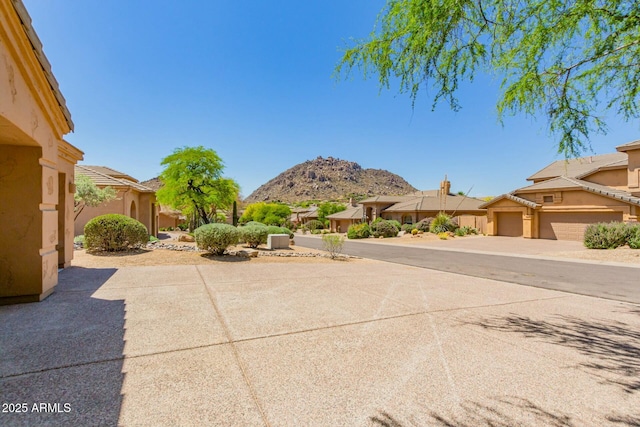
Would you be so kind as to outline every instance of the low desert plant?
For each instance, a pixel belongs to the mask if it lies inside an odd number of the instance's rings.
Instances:
[[[148,241],[151,242],[155,242],[160,240],[155,236],[151,235],[150,235],[149,234],[149,238]]]
[[[238,227],[239,235],[239,240],[245,242],[249,247],[253,248],[257,248],[261,244],[266,244],[268,235],[268,227],[263,225],[256,225],[255,224]]]
[[[337,257],[342,253],[344,242],[344,237],[340,235],[332,234],[326,234],[322,236],[322,241],[324,249],[329,253],[331,259],[335,259]]]
[[[85,239],[84,235],[79,235],[74,237],[74,244],[78,244],[82,246],[84,246]]]
[[[392,221],[383,220],[376,223],[372,224],[371,228],[372,234],[375,238],[382,237],[397,237],[399,230],[396,226]]]
[[[464,227],[457,228],[454,232],[456,236],[465,236],[473,234],[476,235],[478,234],[478,230],[476,228],[468,226],[462,226]]]
[[[393,220],[387,220],[388,222],[392,224],[400,231],[402,226],[402,225],[399,221],[395,220],[391,219]]]
[[[267,226],[268,234],[286,234],[290,237],[288,238],[293,238],[294,236],[292,232],[288,228],[284,227],[272,226]]]
[[[634,226],[630,226],[630,230],[629,230],[627,243],[631,249],[640,249],[640,225],[632,225]]]
[[[127,216],[118,214],[107,214],[93,218],[85,225],[84,232],[85,240],[84,245],[87,250],[108,251],[121,251],[143,247],[149,241],[149,235],[147,229],[143,224],[136,220]]]
[[[438,238],[442,240],[447,240],[449,236],[449,233],[447,232],[441,232],[437,233]]]
[[[354,224],[349,226],[347,233],[347,237],[350,239],[357,239],[368,238],[370,235],[370,227],[365,222],[360,224]]]
[[[238,243],[239,233],[237,228],[229,224],[215,223],[210,224],[206,224],[199,227],[194,231],[194,235],[198,248],[205,250],[216,255],[223,255],[227,248]]]
[[[445,232],[454,231],[457,227],[455,223],[452,220],[450,216],[446,214],[441,212],[432,220],[429,227],[429,232],[437,234]]]
[[[411,230],[411,234],[414,235],[416,235],[421,232],[417,229],[415,228]]]
[[[620,222],[613,222],[609,223],[598,223],[587,226],[584,233],[584,245],[590,249],[613,249],[625,245],[629,239],[631,227],[624,223]]]

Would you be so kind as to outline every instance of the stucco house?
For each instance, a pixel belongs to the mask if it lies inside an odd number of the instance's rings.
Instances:
[[[330,215],[326,218],[331,220],[331,229],[336,232],[339,226],[342,232],[346,231],[349,225],[365,221],[370,223],[378,217],[390,220],[396,220],[403,224],[413,224],[425,218],[434,217],[441,212],[457,217],[460,225],[467,225],[479,228],[483,233],[486,222],[486,210],[480,207],[485,201],[471,197],[450,193],[450,182],[446,180],[441,183],[440,189],[434,190],[418,191],[407,195],[395,196],[374,196],[361,201],[357,206],[349,208],[345,211]]]
[[[187,218],[183,215],[181,211],[173,209],[165,205],[158,204],[158,222],[159,228],[171,228],[176,229],[179,224],[187,223]],[[153,190],[156,192],[162,187],[162,183],[159,178],[152,178],[152,179],[140,182],[140,184]]]
[[[564,240],[582,240],[585,229],[589,224],[614,221],[637,222],[640,209],[640,140],[615,147],[618,152],[554,162],[527,178],[532,184],[496,198],[482,205],[488,210],[487,234],[495,235]]]
[[[29,15],[21,0],[1,0],[0,5],[0,221],[3,225],[3,243],[0,247],[0,304],[24,303],[42,300],[52,293],[58,281],[58,269],[69,265],[73,255],[74,164],[83,158],[83,153],[62,138],[74,128],[69,110],[43,50],[42,45],[32,26]]]
[[[150,235],[158,236],[158,215],[154,190],[139,183],[139,181],[129,175],[104,166],[75,165],[75,174],[88,176],[99,188],[111,187],[117,191],[116,199],[96,207],[85,207],[76,219],[74,231],[75,235],[83,234],[84,227],[89,220],[99,215],[113,213],[125,215],[140,221],[147,229]]]

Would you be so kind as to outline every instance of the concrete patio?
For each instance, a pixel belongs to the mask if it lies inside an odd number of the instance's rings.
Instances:
[[[88,269],[75,267],[62,271],[57,292],[42,303],[0,307],[0,392],[3,404],[27,403],[28,413],[0,413],[0,425],[85,425],[366,426],[513,426],[640,425],[640,306],[406,266],[363,260],[322,264],[293,263],[275,264],[213,262],[209,265]],[[49,403],[49,412],[34,412],[32,404]]]

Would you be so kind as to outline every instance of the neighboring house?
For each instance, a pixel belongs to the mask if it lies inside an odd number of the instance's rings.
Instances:
[[[159,228],[177,228],[179,224],[186,223],[187,220],[181,211],[173,209],[165,205],[158,204],[158,220]],[[161,181],[157,177],[146,181],[140,182],[141,185],[150,188],[156,192],[159,190],[162,185]]]
[[[58,281],[58,269],[69,265],[73,255],[73,218],[74,164],[83,158],[83,153],[62,138],[74,128],[71,117],[38,37],[31,24],[30,17],[21,0],[2,0],[0,4],[0,221],[2,225],[3,243],[0,247],[0,305],[40,301],[52,293]]]
[[[475,198],[450,193],[450,181],[443,181],[439,190],[418,191],[407,195],[397,196],[374,196],[361,201],[359,205],[342,212],[327,216],[331,221],[331,229],[337,232],[339,226],[341,231],[345,232],[349,225],[365,221],[369,223],[379,217],[390,220],[396,220],[403,224],[413,224],[423,219],[435,217],[441,211],[458,218],[459,225],[468,225],[478,228],[483,233],[486,222],[486,210],[480,207],[485,202]]]
[[[533,184],[495,198],[482,206],[488,209],[488,224],[487,231],[489,235],[520,236],[527,238],[535,238],[565,240],[582,240],[585,229],[589,224],[614,221],[637,222],[640,209],[640,140],[616,147],[618,153],[613,153],[554,162],[528,178]]]
[[[317,205],[312,205],[305,208],[296,208],[292,209],[292,213],[290,217],[290,221],[295,224],[300,226],[305,224],[312,220],[318,220]]]
[[[107,167],[101,166],[75,165],[75,171],[76,175],[84,175],[88,177],[100,188],[111,187],[117,191],[116,199],[96,207],[86,206],[75,220],[75,235],[83,234],[85,224],[91,219],[100,215],[111,213],[126,215],[139,221],[145,226],[150,234],[157,236],[158,232],[158,217],[155,194],[154,190],[139,183],[135,178],[123,173]]]

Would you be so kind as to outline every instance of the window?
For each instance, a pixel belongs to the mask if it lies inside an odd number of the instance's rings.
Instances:
[[[546,203],[553,203],[553,196],[549,195],[550,196],[543,196],[543,202]]]

